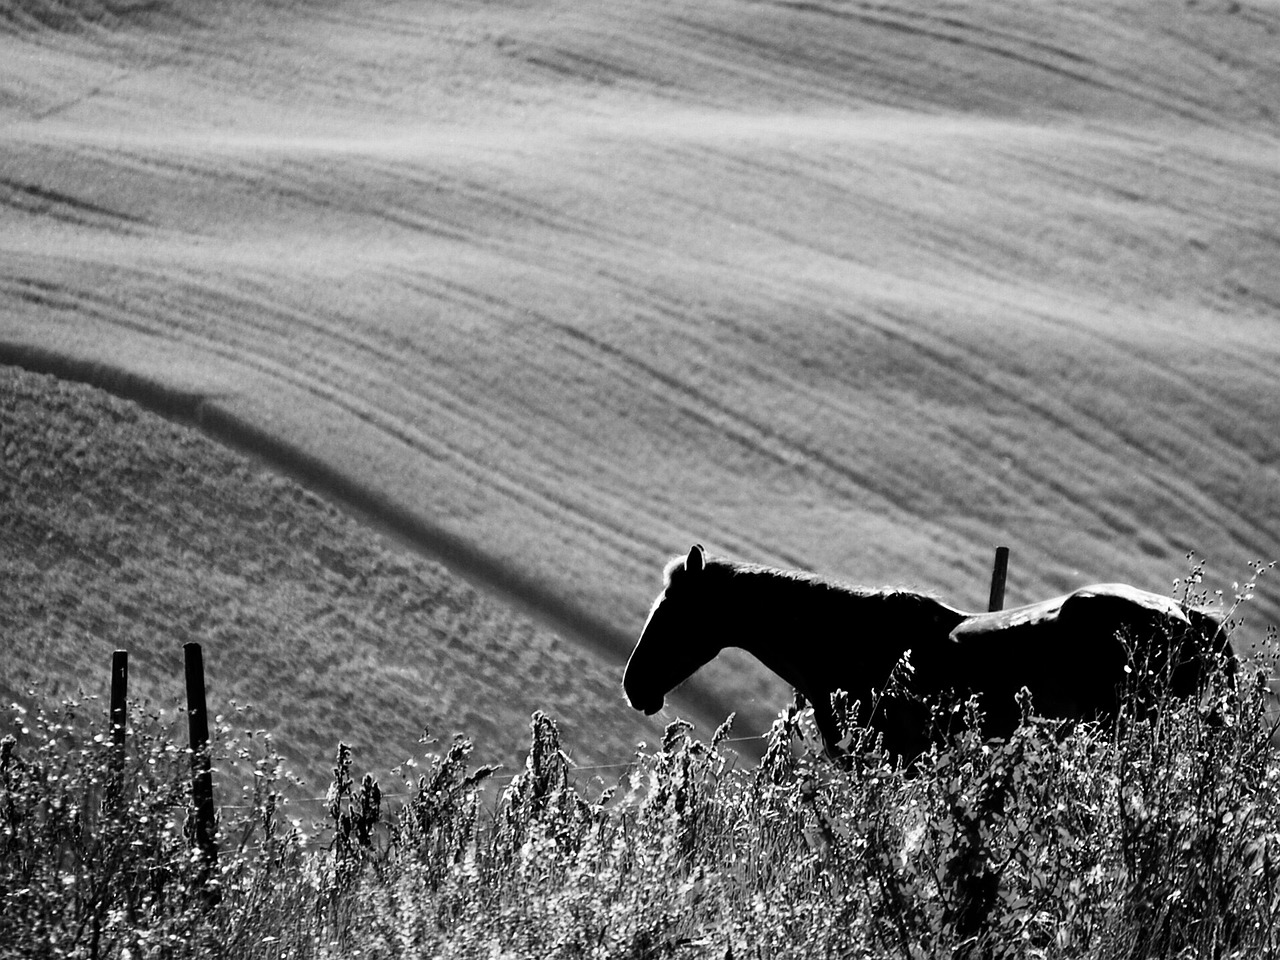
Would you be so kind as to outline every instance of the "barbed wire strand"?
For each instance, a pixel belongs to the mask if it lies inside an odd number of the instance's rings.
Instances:
[[[573,765],[571,769],[575,772],[630,768],[636,761],[632,761],[589,765]],[[329,802],[330,798],[326,795],[317,797],[296,797],[283,795],[284,803],[295,804]],[[719,741],[723,744],[738,743],[767,739],[768,733],[762,733],[757,735],[729,738]],[[510,782],[523,773],[490,775],[486,780],[493,782]],[[218,804],[219,811],[231,810],[254,809],[254,804]],[[410,792],[400,791],[384,792],[380,793],[383,798],[400,798],[412,796]]]

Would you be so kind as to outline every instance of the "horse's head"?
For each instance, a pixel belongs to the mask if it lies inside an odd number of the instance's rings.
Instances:
[[[664,589],[652,607],[640,638],[629,659],[624,675],[623,686],[628,701],[632,707],[650,715],[661,709],[667,693],[716,656],[721,647],[708,628],[711,606],[708,591],[708,574],[701,545],[694,545],[687,557],[674,560],[667,566],[664,577]]]

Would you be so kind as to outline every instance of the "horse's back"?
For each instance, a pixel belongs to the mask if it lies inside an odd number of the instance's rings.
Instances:
[[[1039,625],[1056,620],[1068,596],[1063,596],[1013,608],[984,613],[970,614],[953,629],[950,635],[952,640],[963,642],[991,636],[1003,635],[1009,630]]]
[[[972,614],[955,627],[951,635],[953,640],[963,642],[1022,628],[1034,628],[1051,623],[1061,623],[1082,627],[1092,622],[1160,620],[1176,621],[1189,626],[1188,616],[1177,602],[1167,597],[1120,583],[1107,583],[1083,587],[1064,595],[1022,606],[985,613]]]
[[[1041,715],[1072,718],[1114,714],[1118,707],[1118,692],[1130,654],[1125,639],[1141,645],[1158,636],[1178,636],[1200,628],[1175,600],[1124,584],[1110,583],[1086,586],[1068,594],[1024,606],[970,616],[951,632],[950,639],[956,646],[956,661],[963,664],[970,689],[982,692],[992,732],[1006,734],[1018,723],[1014,696],[1023,686],[1031,690],[1034,710]]]

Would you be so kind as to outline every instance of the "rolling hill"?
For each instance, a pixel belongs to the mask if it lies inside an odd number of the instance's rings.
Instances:
[[[473,739],[476,761],[502,763],[507,774],[518,772],[527,753],[529,716],[540,708],[558,720],[579,766],[625,763],[639,741],[658,742],[662,727],[625,708],[616,671],[608,660],[531,623],[435,564],[409,554],[261,464],[99,390],[9,368],[0,368],[0,494],[6,507],[0,515],[0,641],[4,654],[0,703],[95,695],[107,701],[112,649],[130,651],[130,691],[136,713],[183,708],[183,643],[197,640],[204,652],[210,710],[238,737],[246,730],[267,730],[293,770],[309,782],[298,795],[324,793],[339,740],[353,746],[356,771],[370,771],[387,783],[389,769],[430,749],[443,750],[456,732]],[[418,744],[425,728],[441,747]]]
[[[965,607],[982,605],[993,543],[1011,545],[1010,605],[1100,579],[1165,590],[1194,548],[1229,588],[1251,560],[1280,557],[1280,386],[1280,230],[1280,7],[1273,3],[1072,0],[1069,4],[718,0],[608,3],[324,0],[0,1],[0,359],[181,401],[207,425],[343,492],[480,582],[504,581],[507,594],[620,665],[653,597],[663,559],[697,539],[716,551],[865,581],[926,587]],[[694,702],[741,707],[760,725],[786,694],[742,659],[728,657],[687,689]],[[1257,610],[1276,621],[1280,592],[1264,582]]]

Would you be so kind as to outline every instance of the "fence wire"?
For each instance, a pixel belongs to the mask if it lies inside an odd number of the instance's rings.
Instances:
[[[622,770],[632,767],[636,761],[631,761],[588,765],[572,765],[571,770],[576,773],[609,770]],[[285,794],[282,799],[289,804],[327,803],[330,798],[326,795],[315,797],[296,797]],[[719,742],[724,744],[741,743],[764,740],[769,734],[763,733],[756,735],[727,738]],[[487,782],[496,783],[509,783],[522,773],[510,773],[487,777]],[[218,811],[253,809],[253,804],[218,804]],[[382,798],[407,798],[413,796],[412,792],[400,791],[381,791]]]

